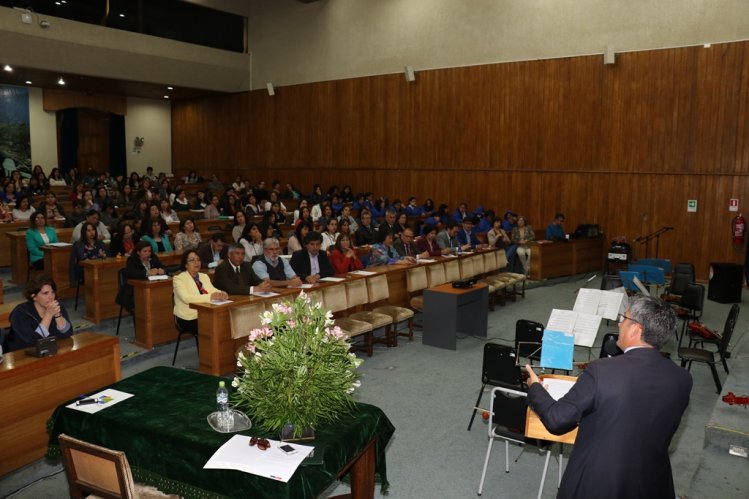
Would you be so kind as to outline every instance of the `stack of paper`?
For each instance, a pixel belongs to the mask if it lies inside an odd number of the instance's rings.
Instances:
[[[249,446],[250,437],[242,435],[235,435],[216,451],[204,466],[204,469],[233,469],[287,483],[300,464],[315,447],[291,443],[269,440],[271,447],[264,451],[255,446]],[[278,447],[282,445],[289,445],[296,451],[292,454],[286,454]]]

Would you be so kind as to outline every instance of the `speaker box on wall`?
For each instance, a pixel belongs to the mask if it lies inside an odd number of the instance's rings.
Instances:
[[[415,74],[414,70],[412,66],[406,66],[404,69],[405,78],[407,82],[414,82],[415,80]]]
[[[267,88],[267,89],[269,96],[273,96],[275,95],[275,91],[273,83],[270,82],[266,84]]]
[[[604,55],[604,64],[606,64],[610,65],[615,64],[615,61],[616,55],[612,46],[608,45],[605,46]]]

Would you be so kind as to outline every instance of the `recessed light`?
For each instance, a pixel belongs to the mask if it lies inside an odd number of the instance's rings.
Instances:
[[[61,76],[58,81],[57,80],[58,85],[65,85],[66,83],[65,81]]]
[[[12,72],[13,70],[13,68],[9,65],[5,64],[7,65],[4,65],[3,70],[7,72]]]
[[[119,16],[120,18],[124,18],[125,16],[125,14],[120,13]]]
[[[173,88],[172,86],[168,86],[167,89],[168,90],[170,91],[174,89]]]
[[[164,95],[164,99],[169,99],[169,96],[168,95]]]
[[[31,85],[32,83],[32,81],[28,80],[24,82],[26,83],[24,84]]]
[[[60,1],[57,1],[56,3],[55,1],[55,5],[60,6],[62,5]]]
[[[68,2],[65,0],[61,0],[62,5],[63,4],[65,4]]]

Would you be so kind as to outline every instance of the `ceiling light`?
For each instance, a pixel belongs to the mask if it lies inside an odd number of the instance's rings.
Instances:
[[[168,90],[170,91],[174,89],[173,88],[172,86],[168,86],[167,89]]]
[[[120,18],[124,18],[125,16],[125,14],[120,13],[119,16]]]
[[[62,4],[66,4],[67,3],[66,0],[61,0],[61,2]]]
[[[12,72],[13,70],[13,68],[9,65],[5,64],[3,68],[5,72]]]
[[[66,83],[65,81],[61,76],[58,81],[57,80],[58,85],[65,85]]]
[[[28,80],[24,82],[26,83],[24,84],[31,85],[32,83],[32,81]]]
[[[168,95],[164,95],[164,99],[169,99],[169,96]]]
[[[55,5],[60,6],[62,5],[60,1],[57,1],[56,3],[55,1]]]

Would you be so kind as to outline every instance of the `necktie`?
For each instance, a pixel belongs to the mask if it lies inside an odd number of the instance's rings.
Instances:
[[[406,243],[408,244],[403,245],[405,246],[405,251],[407,256],[409,256],[411,255],[411,251],[410,244]]]
[[[203,286],[199,278],[199,276],[197,273],[196,276],[194,278],[196,284],[198,288],[201,295],[205,294],[209,294],[208,293]]]
[[[240,269],[239,267],[235,267],[235,273],[238,275],[240,275]]]

